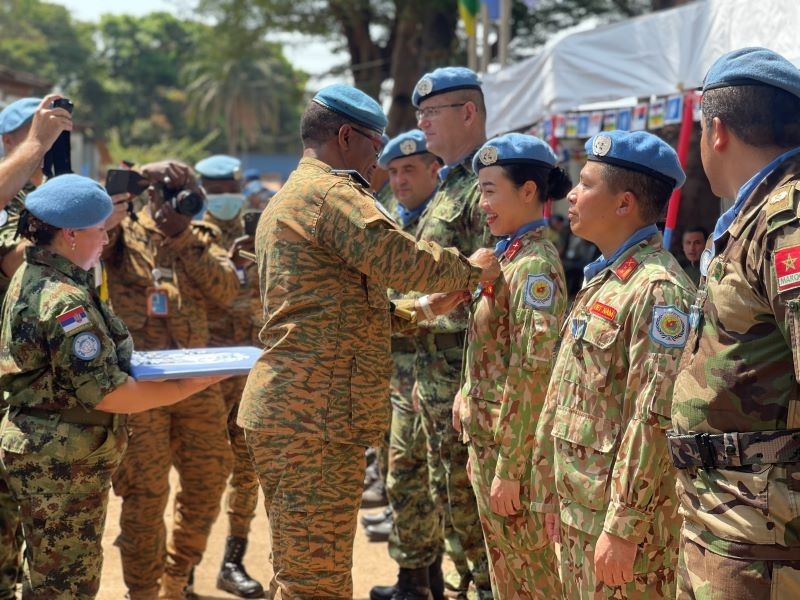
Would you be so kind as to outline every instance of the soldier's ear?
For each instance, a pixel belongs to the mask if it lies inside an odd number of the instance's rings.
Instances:
[[[714,117],[709,128],[709,139],[713,149],[717,152],[722,152],[727,148],[730,142],[731,133],[724,122],[718,117]]]
[[[341,149],[345,150],[349,149],[350,144],[350,140],[352,136],[352,127],[347,124],[343,124],[339,129],[337,133],[337,143]]]

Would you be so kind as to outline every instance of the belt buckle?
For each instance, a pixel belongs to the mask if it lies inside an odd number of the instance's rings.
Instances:
[[[709,469],[716,468],[715,452],[708,433],[698,433],[693,437],[697,446],[702,468]]]

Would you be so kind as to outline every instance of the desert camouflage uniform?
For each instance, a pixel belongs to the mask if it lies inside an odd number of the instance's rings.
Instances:
[[[544,237],[543,227],[525,233],[512,243],[500,258],[504,274],[495,285],[485,290],[473,306],[464,365],[461,414],[463,438],[468,442],[473,485],[488,553],[494,600],[543,598],[549,600],[559,597],[561,588],[556,572],[555,554],[545,532],[542,513],[530,513],[529,487],[535,426],[542,408],[553,363],[553,355],[567,300],[565,276],[555,246]],[[505,480],[522,482],[520,497],[523,507],[516,515],[506,517],[495,514],[490,507],[491,484],[495,476]]]
[[[351,598],[352,547],[364,471],[363,449],[382,440],[388,418],[386,401],[391,373],[389,287],[405,291],[416,288],[425,291],[464,289],[477,284],[480,273],[455,251],[421,242],[400,231],[377,209],[374,198],[349,175],[333,173],[327,164],[312,158],[303,158],[297,169],[267,207],[260,220],[256,238],[261,293],[267,322],[260,335],[265,351],[249,375],[237,421],[243,429],[263,489],[271,527],[274,576],[269,586],[274,598]]]
[[[25,575],[23,597],[33,599],[92,599],[98,591],[103,558],[101,545],[112,473],[118,466],[128,441],[123,417],[92,410],[105,396],[127,381],[133,343],[124,325],[96,295],[92,274],[44,248],[32,247],[25,249],[25,262],[13,277],[3,307],[3,323],[0,338],[0,381],[9,409],[0,429],[0,453],[10,488],[19,505],[25,540]],[[85,323],[66,332],[57,317],[80,307],[85,313]],[[82,415],[92,414],[106,421],[105,425],[75,424],[72,410]],[[95,353],[93,358],[80,358],[77,344],[89,344],[85,354]]]
[[[150,598],[157,592],[159,579],[164,572],[175,578],[187,577],[192,567],[200,562],[210,530],[218,514],[221,497],[230,468],[230,452],[226,431],[227,411],[218,386],[213,386],[177,404],[136,414],[129,421],[131,436],[129,448],[114,479],[114,491],[123,498],[117,543],[121,553],[124,578],[132,598]],[[129,327],[138,350],[204,347],[208,344],[208,323],[224,310],[217,307],[233,299],[239,287],[238,278],[225,250],[217,245],[220,234],[214,226],[195,222],[177,236],[167,239],[156,226],[146,206],[138,215],[138,222],[128,218],[110,233],[110,242],[103,255],[108,275],[110,297],[116,311]],[[169,317],[147,316],[147,290],[155,284],[152,272],[156,267],[163,272],[159,284],[169,296]],[[173,532],[165,551],[166,535],[164,513],[169,495],[168,475],[173,464],[179,473],[180,487],[175,499]]]
[[[463,564],[465,557],[477,588],[488,594],[490,587],[488,561],[474,494],[466,473],[468,451],[451,425],[452,402],[459,388],[463,348],[468,317],[466,308],[461,306],[449,315],[421,324],[427,328],[427,335],[420,335],[420,348],[416,359],[415,372],[428,448],[428,467],[433,496],[445,514],[445,538],[447,550],[457,565]],[[489,232],[485,225],[485,217],[478,205],[480,197],[476,178],[469,165],[471,157],[447,170],[434,198],[420,218],[416,233],[418,239],[456,247],[467,255],[482,247],[491,245]]]
[[[800,598],[800,344],[800,159],[792,157],[776,168],[752,192],[728,230],[706,250],[706,258],[716,249],[692,310],[693,324],[676,383],[672,414],[674,432],[688,437],[671,440],[678,466],[678,488],[684,524],[681,534],[682,563],[678,583],[680,598]],[[705,467],[694,434],[706,434]]]
[[[547,395],[545,407],[537,427],[532,484],[532,510],[546,512],[560,511],[562,543],[558,562],[565,598],[668,598],[673,596],[679,525],[674,471],[671,465],[664,431],[668,429],[673,384],[679,357],[688,333],[688,310],[695,288],[674,258],[662,248],[660,233],[625,250],[616,261],[586,282],[577,296],[562,330],[562,340]],[[593,550],[602,531],[638,543],[633,582],[617,588],[606,586],[595,579]]]

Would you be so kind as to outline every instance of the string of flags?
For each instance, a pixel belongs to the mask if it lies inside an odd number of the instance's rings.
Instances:
[[[670,125],[679,124],[682,120],[683,115],[684,93],[660,97],[654,97],[651,101],[638,103],[634,106],[603,110],[581,111],[570,111],[555,114],[543,119],[529,130],[530,133],[544,139],[588,138],[602,131],[621,130],[629,131],[644,130],[655,130]],[[692,105],[693,121],[700,122],[700,91],[695,91]]]

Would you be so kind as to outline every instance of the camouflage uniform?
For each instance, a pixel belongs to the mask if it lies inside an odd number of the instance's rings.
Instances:
[[[560,593],[554,552],[545,533],[542,514],[530,512],[527,484],[531,477],[531,453],[533,449],[535,425],[541,411],[552,366],[554,349],[567,301],[565,277],[556,249],[544,236],[543,227],[525,233],[512,243],[500,258],[504,276],[474,304],[465,358],[461,413],[463,437],[468,442],[473,486],[488,551],[493,595],[496,600],[557,597]],[[523,509],[509,518],[495,514],[490,507],[491,484],[495,476],[505,480],[525,482],[519,491]]]
[[[786,598],[800,597],[800,338],[800,277],[800,159],[796,155],[783,162],[752,191],[731,226],[703,253],[706,261],[716,249],[692,310],[692,328],[675,387],[672,420],[676,435],[687,436],[670,440],[678,471],[678,491],[684,523],[681,535],[682,563],[679,584],[679,598],[709,597]],[[696,434],[708,434],[698,440]]]
[[[451,425],[452,402],[459,388],[463,348],[468,317],[463,305],[448,315],[427,324],[427,334],[420,337],[421,348],[417,355],[415,369],[417,388],[428,446],[428,466],[433,496],[447,514],[444,521],[451,525],[445,531],[447,550],[454,553],[453,562],[464,562],[457,549],[465,555],[476,587],[488,592],[490,584],[487,556],[475,498],[466,473],[468,451]],[[435,196],[421,217],[416,233],[418,239],[456,247],[467,255],[490,244],[490,235],[485,225],[485,218],[478,206],[479,194],[476,175],[470,170],[471,156],[448,170]]]
[[[265,351],[249,375],[237,421],[243,429],[263,490],[271,527],[274,576],[269,586],[274,598],[349,598],[352,594],[352,547],[363,476],[363,447],[380,442],[387,423],[387,393],[391,371],[388,287],[405,291],[416,288],[424,291],[466,289],[476,284],[481,274],[456,252],[418,241],[400,231],[377,208],[373,197],[345,173],[337,174],[321,161],[306,156],[260,218],[256,239],[261,294],[267,321],[260,335]]]
[[[124,578],[132,598],[148,598],[157,593],[159,577],[165,572],[173,578],[187,577],[192,567],[200,562],[210,529],[218,515],[220,500],[230,468],[230,451],[226,432],[227,410],[218,386],[213,386],[177,404],[136,414],[130,418],[131,439],[127,453],[114,479],[114,491],[123,498],[118,545],[121,553]],[[129,326],[137,348],[141,350],[205,347],[208,341],[208,322],[224,311],[215,307],[233,299],[239,287],[238,278],[225,250],[217,245],[220,233],[214,226],[195,222],[177,236],[165,239],[146,208],[138,213],[138,222],[128,218],[110,234],[110,241],[103,255],[108,272],[109,292],[116,311]],[[147,290],[154,285],[152,272],[157,267],[162,273],[159,285],[169,296],[169,317],[148,316],[146,306]],[[173,464],[179,473],[180,488],[175,499],[173,532],[165,553],[164,511],[169,497],[168,474]],[[208,298],[214,298],[215,305],[209,305]]]
[[[545,407],[537,427],[532,484],[532,510],[551,513],[560,509],[561,526],[560,575],[566,598],[670,598],[674,593],[674,570],[676,565],[679,524],[674,479],[664,432],[669,426],[670,405],[677,362],[688,331],[688,310],[695,288],[674,258],[662,248],[660,233],[627,248],[616,261],[586,282],[577,296],[563,328],[562,341],[547,394]],[[633,582],[619,588],[606,587],[595,579],[593,549],[602,530],[638,544]]]
[[[101,544],[112,472],[118,467],[128,440],[123,418],[92,409],[108,394],[127,381],[133,344],[125,326],[96,295],[91,274],[43,247],[30,247],[25,250],[25,263],[13,277],[3,307],[3,322],[0,340],[0,383],[10,409],[0,428],[0,453],[10,488],[19,505],[25,540],[24,598],[58,599],[93,598],[98,591],[103,557]],[[67,331],[57,318],[74,309],[82,310],[86,318],[83,324]],[[81,359],[79,345],[87,343],[95,356]],[[93,424],[80,420],[91,416],[99,419]]]

